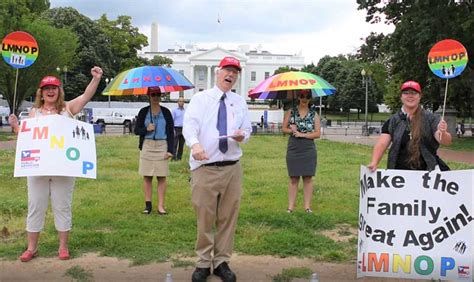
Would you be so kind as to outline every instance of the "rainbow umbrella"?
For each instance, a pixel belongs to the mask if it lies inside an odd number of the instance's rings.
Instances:
[[[194,88],[193,84],[182,74],[170,68],[155,66],[143,66],[121,72],[107,85],[102,94],[107,95],[123,96],[124,95],[146,95],[149,87],[158,88],[163,92],[181,91]]]
[[[311,73],[303,72],[287,72],[274,75],[261,82],[258,86],[249,91],[248,96],[251,98],[266,99],[293,99],[294,97],[295,90],[300,90],[307,89],[311,90],[312,98],[331,95],[335,93],[336,89],[329,83],[322,78]]]

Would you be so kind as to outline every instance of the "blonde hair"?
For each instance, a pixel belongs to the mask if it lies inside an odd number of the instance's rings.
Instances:
[[[66,107],[65,99],[65,95],[64,91],[62,87],[58,87],[59,89],[59,93],[58,98],[55,104],[55,108],[60,112]],[[44,104],[44,100],[42,96],[42,88],[38,88],[36,92],[34,108],[40,109]]]

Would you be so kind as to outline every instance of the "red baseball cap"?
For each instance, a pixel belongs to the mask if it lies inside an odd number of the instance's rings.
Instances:
[[[401,86],[401,91],[408,89],[412,89],[419,93],[421,93],[421,87],[419,83],[414,81],[405,81]]]
[[[237,58],[233,57],[225,57],[220,61],[219,66],[219,67],[223,68],[221,67],[231,66],[237,68],[240,72],[241,70],[240,62]]]
[[[61,82],[57,77],[51,76],[45,76],[41,81],[39,87],[41,88],[45,86],[51,85],[59,87],[61,86]]]

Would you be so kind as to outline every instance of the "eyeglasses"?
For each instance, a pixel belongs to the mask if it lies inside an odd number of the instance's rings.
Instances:
[[[403,90],[401,93],[405,95],[414,95],[421,94],[413,90]]]
[[[300,99],[309,99],[312,97],[309,95],[302,95],[301,94]]]

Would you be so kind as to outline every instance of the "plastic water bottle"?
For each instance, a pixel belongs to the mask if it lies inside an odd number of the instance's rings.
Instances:
[[[173,282],[172,276],[171,273],[167,273],[165,278],[165,282]]]
[[[317,273],[312,273],[310,280],[310,282],[319,282],[319,278]]]

